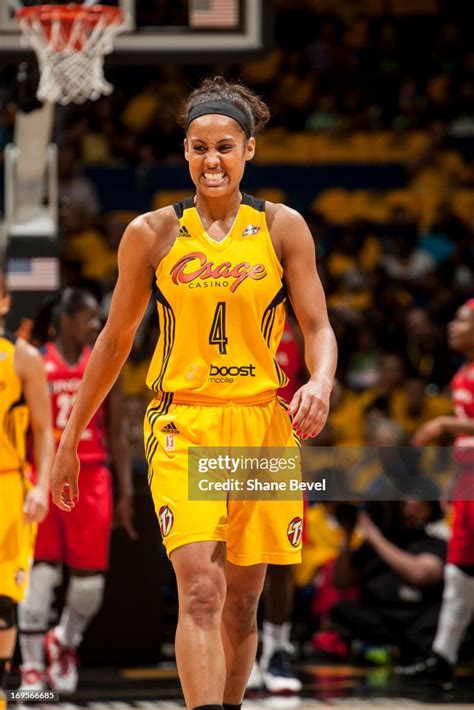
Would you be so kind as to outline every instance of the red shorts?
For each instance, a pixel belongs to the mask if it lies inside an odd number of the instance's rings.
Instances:
[[[111,476],[107,467],[99,465],[81,466],[81,473],[79,481],[80,491],[79,501],[71,512],[62,511],[50,501],[50,507],[47,517],[38,529],[35,551],[35,560],[62,562],[73,568],[88,570],[105,570],[108,566],[109,544],[112,521],[112,499]]]
[[[474,565],[474,500],[455,500],[453,504],[453,524],[451,537],[448,548],[448,562],[457,565]]]

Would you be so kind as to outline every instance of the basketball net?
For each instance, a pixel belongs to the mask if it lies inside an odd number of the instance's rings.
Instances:
[[[125,18],[120,8],[103,5],[88,6],[76,4],[67,5],[47,5],[24,7],[15,13],[23,35],[23,44],[30,47],[35,51],[38,61],[40,73],[40,80],[36,96],[41,101],[64,104],[73,103],[82,103],[89,99],[96,100],[102,94],[109,95],[114,87],[105,79],[103,71],[104,55],[113,51],[113,41],[115,36],[126,29]]]

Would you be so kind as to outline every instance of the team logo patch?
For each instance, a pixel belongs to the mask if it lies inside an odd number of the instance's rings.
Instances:
[[[288,539],[290,543],[293,547],[298,547],[301,543],[303,528],[303,522],[301,517],[294,517],[291,521],[288,527],[287,533]]]
[[[178,233],[178,237],[180,237],[191,238],[192,236],[189,232],[185,226],[181,226]]]
[[[174,516],[171,510],[168,506],[162,506],[159,511],[158,517],[159,521],[160,529],[162,537],[166,537],[170,532],[172,528],[174,520]]]
[[[180,432],[179,430],[173,422],[170,422],[170,423],[164,426],[161,430],[163,433],[170,434],[179,434]]]
[[[242,236],[251,236],[256,234],[260,231],[260,227],[255,225],[249,224],[242,233]]]

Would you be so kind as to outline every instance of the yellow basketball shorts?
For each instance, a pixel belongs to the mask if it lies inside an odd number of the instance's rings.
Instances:
[[[23,510],[25,496],[29,485],[18,471],[0,474],[0,595],[9,597],[16,602],[22,602],[27,587],[30,569],[32,563],[37,526],[26,522]]]
[[[301,562],[303,503],[300,497],[294,500],[233,500],[232,495],[220,500],[190,500],[188,489],[188,447],[264,447],[284,447],[299,452],[299,442],[294,431],[285,404],[272,393],[245,403],[228,402],[223,407],[221,401],[210,404],[176,402],[177,396],[166,395],[161,399],[154,399],[148,407],[144,426],[145,450],[149,466],[148,479],[163,540],[168,556],[177,548],[194,542],[221,541],[226,543],[227,559],[234,564],[245,566],[261,563],[280,564],[293,564]]]

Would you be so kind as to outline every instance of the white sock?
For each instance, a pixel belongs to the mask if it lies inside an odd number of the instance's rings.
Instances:
[[[29,667],[33,666],[39,669],[44,668],[44,652],[43,647],[44,635],[48,628],[49,616],[53,601],[54,588],[60,583],[62,574],[59,567],[45,563],[38,563],[31,569],[30,581],[25,598],[18,608],[22,662],[24,667]]]
[[[291,623],[287,622],[281,625],[274,624],[265,620],[263,623],[262,644],[262,653],[260,661],[261,667],[265,670],[267,669],[270,659],[274,652],[279,649],[283,649],[287,650],[292,647],[290,643]]]
[[[453,564],[447,564],[444,573],[445,584],[442,604],[436,636],[433,645],[433,650],[452,664],[456,663],[459,649],[465,632],[471,621],[474,611],[474,578],[466,574]]]
[[[69,648],[77,648],[82,640],[83,633],[100,608],[102,603],[105,577],[102,573],[86,577],[72,576],[68,588],[66,602],[58,625],[54,631],[60,644]]]

